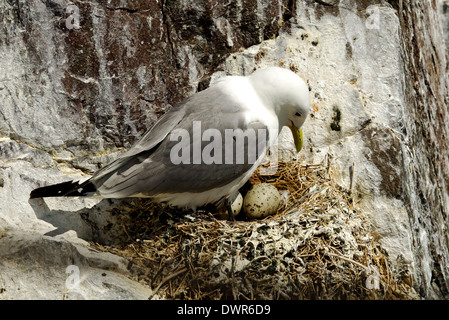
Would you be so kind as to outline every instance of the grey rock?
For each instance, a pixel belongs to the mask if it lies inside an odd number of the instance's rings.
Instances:
[[[449,51],[449,1],[447,0],[439,0],[437,1],[438,5],[438,8],[440,11],[442,27],[445,42],[447,50]]]
[[[107,254],[98,253],[94,255],[90,252],[86,254],[87,247],[82,247],[83,255],[79,251],[78,246],[66,240],[52,238],[29,232],[11,231],[3,231],[0,237],[0,299],[46,299],[59,300],[68,299],[147,299],[153,294],[150,289],[130,280],[123,265],[124,262],[116,258],[111,259]]]
[[[449,295],[449,245],[447,235],[449,204],[448,114],[449,84],[447,51],[449,8],[446,0],[438,0],[438,10],[425,0],[384,2],[344,0],[336,1],[290,1],[246,0],[227,3],[215,1],[84,1],[75,3],[79,10],[79,28],[67,28],[67,8],[73,2],[63,0],[26,2],[22,0],[0,2],[0,231],[9,230],[2,238],[0,285],[6,288],[0,298],[96,298],[145,297],[137,283],[120,278],[104,286],[100,276],[88,266],[96,256],[81,239],[113,244],[130,241],[120,228],[132,200],[52,199],[28,202],[29,191],[39,186],[86,177],[132,144],[172,105],[226,74],[249,74],[256,68],[273,65],[282,65],[297,71],[308,83],[313,97],[313,111],[304,128],[305,144],[300,156],[291,153],[292,143],[287,131],[282,134],[275,157],[311,163],[329,162],[332,178],[351,193],[357,206],[369,216],[381,238],[382,246],[388,251],[391,270],[408,268],[413,277],[415,287],[423,298],[441,298]],[[90,270],[81,291],[64,294],[65,268],[75,260],[82,271]],[[97,265],[109,275],[110,257]],[[33,257],[33,271],[27,265],[27,256]],[[48,248],[56,257],[47,256],[44,247]],[[35,249],[36,254],[25,249],[26,244]],[[57,271],[46,264],[59,265]],[[40,292],[47,285],[49,294]],[[113,294],[100,290],[109,287]]]

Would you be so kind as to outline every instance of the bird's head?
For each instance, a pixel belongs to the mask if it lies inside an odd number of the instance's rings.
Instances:
[[[263,96],[262,100],[266,102],[266,107],[273,109],[279,120],[279,130],[284,126],[288,126],[292,133],[297,152],[301,150],[303,143],[302,129],[301,128],[308,115],[310,108],[310,98],[308,86],[299,76],[290,70],[277,67],[269,67],[269,68],[258,70],[251,75],[251,81],[259,95]]]

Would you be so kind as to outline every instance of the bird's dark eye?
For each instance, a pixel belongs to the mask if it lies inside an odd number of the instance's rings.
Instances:
[[[295,116],[301,117],[302,116],[301,113],[297,112],[296,111]]]

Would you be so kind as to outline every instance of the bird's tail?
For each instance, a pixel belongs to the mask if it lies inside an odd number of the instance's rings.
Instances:
[[[39,188],[33,190],[30,195],[30,199],[36,198],[51,197],[65,197],[88,196],[95,194],[96,189],[95,185],[89,180],[84,182],[74,181],[69,181],[61,183]]]

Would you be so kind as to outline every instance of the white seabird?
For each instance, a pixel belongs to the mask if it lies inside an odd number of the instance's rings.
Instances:
[[[209,88],[193,95],[172,108],[157,121],[134,146],[114,161],[98,171],[87,181],[70,181],[36,189],[31,192],[30,198],[70,196],[91,196],[107,198],[147,197],[159,202],[165,202],[178,207],[195,209],[208,204],[225,204],[228,210],[231,197],[244,185],[264,159],[267,149],[274,144],[283,126],[288,126],[291,130],[298,153],[302,146],[302,126],[309,112],[310,100],[308,87],[304,81],[292,71],[274,66],[259,70],[248,76],[230,76],[222,78]]]

